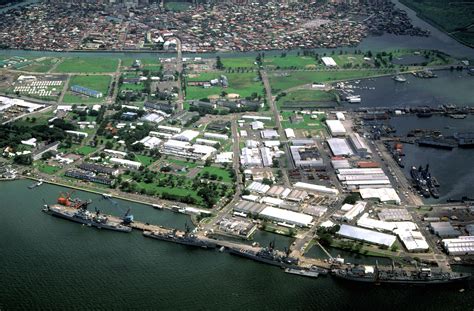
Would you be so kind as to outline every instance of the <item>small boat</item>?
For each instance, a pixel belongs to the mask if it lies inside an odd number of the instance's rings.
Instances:
[[[112,198],[112,195],[111,194],[103,193],[102,192],[102,197],[106,199]]]
[[[43,179],[39,179],[39,181],[27,187],[30,189],[33,189],[42,185],[43,183]]]
[[[402,83],[407,81],[407,80],[404,76],[400,75],[397,75],[392,78],[397,82],[401,82]]]

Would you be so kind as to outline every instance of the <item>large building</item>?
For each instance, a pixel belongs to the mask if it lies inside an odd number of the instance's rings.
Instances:
[[[340,120],[326,120],[326,123],[332,136],[344,136],[348,133],[347,132],[344,126]]]
[[[319,152],[315,146],[291,146],[290,149],[291,155],[294,162],[295,166],[305,168],[317,168],[315,167],[323,168],[324,164]]]
[[[71,91],[84,95],[86,95],[90,97],[99,98],[103,97],[103,93],[95,90],[91,89],[78,85],[75,85],[71,86]]]

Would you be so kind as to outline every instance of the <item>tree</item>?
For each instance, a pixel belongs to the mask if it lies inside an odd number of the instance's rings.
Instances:
[[[216,60],[216,69],[223,70],[224,68],[224,66],[219,55],[218,57],[217,55]]]
[[[31,165],[33,161],[32,162],[32,158],[31,154],[21,154],[23,155],[18,155],[14,157],[14,161],[16,164],[25,165]]]

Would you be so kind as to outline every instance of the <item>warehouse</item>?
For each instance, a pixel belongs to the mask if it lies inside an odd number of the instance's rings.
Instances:
[[[74,136],[82,138],[86,138],[88,137],[88,133],[84,132],[74,131],[70,130],[66,130],[65,132]]]
[[[204,139],[198,138],[197,140],[196,138],[196,143],[202,144],[204,145],[215,146],[220,144],[220,142],[219,141]]]
[[[466,255],[474,255],[474,236],[459,236],[458,238],[452,239],[443,239],[442,241],[442,245],[449,255],[459,256]]]
[[[227,135],[223,134],[213,133],[209,132],[205,132],[203,136],[206,138],[216,139],[223,140],[228,140],[229,137]]]
[[[388,204],[395,204],[399,205],[401,202],[400,198],[397,193],[393,188],[389,187],[384,187],[380,188],[363,188],[359,189],[359,192],[361,196],[364,200],[376,200],[376,201]]]
[[[162,151],[165,154],[177,156],[187,158],[195,159],[204,161],[217,152],[217,151],[214,147],[196,144],[192,145],[186,141],[173,140],[171,139],[163,144]]]
[[[131,168],[134,169],[139,169],[142,165],[140,162],[123,159],[115,158],[110,158],[110,163],[121,165],[125,167]]]
[[[242,149],[242,153],[240,159],[241,165],[245,167],[261,167],[262,165],[262,159],[260,155],[260,152],[258,148],[249,148],[245,147],[243,148]]]
[[[324,167],[324,164],[319,152],[316,148],[307,147],[291,146],[290,149],[291,155],[294,162],[295,166],[300,167]]]
[[[420,231],[411,230],[411,229],[398,228],[393,231],[398,237],[409,252],[425,252],[429,250],[429,246],[424,237]]]
[[[383,210],[378,213],[378,216],[381,220],[386,221],[410,221],[412,220],[412,216],[410,214],[406,209],[402,208],[391,208],[393,209],[388,208],[384,208]]]
[[[296,136],[294,130],[290,128],[286,128],[288,129],[284,129],[286,137],[288,138],[286,139],[291,139],[296,138]]]
[[[437,235],[441,238],[450,238],[457,237],[461,235],[461,232],[457,230],[452,226],[450,222],[433,222],[429,224],[432,232]]]
[[[247,120],[256,120],[267,121],[271,121],[271,117],[262,116],[252,115],[244,115],[243,114],[242,119]]]
[[[263,210],[266,208],[266,205],[254,202],[248,201],[239,201],[232,209],[236,212],[243,213],[246,215],[250,214],[251,215],[257,215]]]
[[[352,167],[349,161],[349,160],[341,158],[335,158],[331,160],[331,163],[333,167],[335,170],[351,168]]]
[[[175,133],[176,134],[181,132],[181,128],[167,126],[159,125],[158,128],[160,130],[171,133]]]
[[[148,149],[152,149],[156,148],[161,144],[161,140],[159,138],[150,136],[147,136],[145,137],[138,142],[141,143]]]
[[[294,187],[303,189],[308,190],[314,192],[318,192],[328,194],[330,194],[336,195],[340,192],[336,189],[332,188],[330,188],[323,186],[312,184],[302,182],[298,182],[294,184]]]
[[[332,136],[345,136],[347,132],[341,121],[337,120],[326,120],[326,123]]]
[[[99,98],[103,97],[103,93],[95,90],[84,87],[78,85],[75,85],[71,86],[71,91],[81,94],[86,95],[90,97]]]
[[[188,130],[183,131],[183,132],[173,135],[172,139],[177,140],[189,142],[196,138],[199,134],[199,132],[198,131]]]
[[[270,186],[257,182],[253,181],[247,188],[245,188],[251,192],[257,192],[255,193],[265,194],[270,188]]]
[[[378,245],[389,247],[393,245],[396,240],[396,236],[366,229],[361,228],[344,224],[342,224],[337,234],[343,237],[355,240],[362,241]]]
[[[77,167],[85,171],[89,171],[91,172],[105,174],[113,176],[117,176],[119,174],[119,170],[114,168],[112,168],[105,166],[96,164],[86,163],[82,163]]]
[[[259,216],[263,218],[269,219],[274,221],[281,222],[292,225],[303,227],[308,227],[312,225],[313,217],[309,215],[273,207],[267,207],[262,211],[260,212]]]
[[[370,157],[371,153],[370,149],[367,144],[364,138],[362,137],[357,133],[353,133],[348,136],[353,147],[357,154],[361,157],[366,157],[366,158]]]
[[[362,213],[365,209],[367,205],[367,202],[362,201],[358,201],[343,215],[342,219],[346,221],[351,221],[356,217]]]
[[[346,140],[347,139],[339,138],[331,138],[327,140],[329,146],[334,156],[342,156],[349,157],[353,155],[354,155],[354,153],[349,145]]]
[[[262,130],[261,133],[261,137],[264,139],[278,139],[280,136],[276,130]]]

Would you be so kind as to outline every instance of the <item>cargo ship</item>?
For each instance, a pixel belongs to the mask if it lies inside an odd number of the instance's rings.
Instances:
[[[257,261],[268,264],[277,266],[283,268],[297,268],[298,259],[289,256],[289,251],[288,249],[283,253],[274,249],[274,242],[271,242],[269,247],[262,248],[257,251],[249,249],[240,248],[229,248],[228,253],[239,256]]]
[[[337,278],[351,281],[368,283],[381,284],[417,285],[436,285],[453,283],[467,281],[472,276],[468,273],[464,273],[433,271],[429,268],[421,268],[414,271],[409,271],[401,269],[395,269],[393,266],[391,270],[379,270],[377,266],[356,266],[344,269],[336,269],[332,270],[332,274]]]
[[[203,248],[207,249],[208,248],[215,248],[217,243],[210,242],[199,238],[191,233],[190,229],[186,223],[185,232],[179,231],[175,229],[174,230],[170,230],[166,232],[150,231],[144,231],[143,234],[146,237],[152,238],[164,241],[172,242],[185,245]]]
[[[58,204],[51,205],[45,204],[42,211],[50,215],[83,224],[91,227],[95,227],[100,229],[104,229],[123,232],[131,232],[132,228],[128,226],[133,220],[133,216],[129,214],[130,210],[128,210],[124,217],[120,219],[114,220],[107,216],[100,213],[100,212],[96,207],[95,213],[88,211],[87,207],[92,201],[81,202],[83,201],[75,201],[74,207]]]

